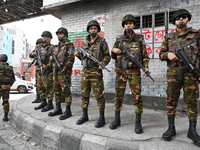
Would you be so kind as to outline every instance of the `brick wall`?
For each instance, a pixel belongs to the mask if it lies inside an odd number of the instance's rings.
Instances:
[[[124,15],[129,14],[136,16],[144,15],[148,15],[154,13],[164,12],[168,10],[172,11],[176,10],[180,8],[185,8],[189,10],[193,16],[191,22],[187,25],[197,29],[199,28],[200,16],[199,10],[200,6],[200,0],[170,0],[166,1],[160,0],[142,0],[138,1],[128,0],[121,1],[121,0],[104,0],[102,1],[94,1],[82,3],[76,3],[72,5],[65,7],[62,11],[62,26],[67,28],[69,32],[69,37],[72,41],[71,35],[75,33],[79,34],[83,37],[81,33],[85,31],[87,24],[90,20],[97,19],[98,16],[103,16],[107,19],[104,19],[103,22],[104,28],[103,29],[105,38],[108,43],[110,52],[112,48],[115,41],[116,36],[123,34],[123,29],[121,25],[121,21]],[[165,88],[166,88],[166,62],[161,62],[158,58],[150,59],[149,67],[152,77],[157,81],[153,83],[149,78],[147,78],[142,76],[142,94],[145,95],[162,96],[166,96]],[[113,72],[109,73],[104,70],[104,79],[105,91],[103,92],[115,93],[115,81],[114,60],[111,60],[107,67]],[[76,75],[72,77],[72,92],[79,94],[80,92],[80,83],[81,77]],[[81,67],[80,62],[76,57],[74,68],[77,68],[81,70],[82,66]],[[130,93],[130,89],[127,83],[126,93]],[[101,19],[96,21],[102,21]]]

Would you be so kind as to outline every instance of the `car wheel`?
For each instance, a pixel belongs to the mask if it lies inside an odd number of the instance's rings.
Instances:
[[[18,89],[19,93],[26,93],[27,91],[27,90],[26,86],[19,86]]]

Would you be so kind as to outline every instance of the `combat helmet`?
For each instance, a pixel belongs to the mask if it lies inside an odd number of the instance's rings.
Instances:
[[[87,32],[89,32],[89,30],[90,26],[94,25],[97,26],[98,30],[99,33],[101,30],[99,23],[95,20],[92,20],[88,23],[87,28]]]
[[[178,10],[173,14],[172,19],[172,23],[175,24],[175,19],[177,16],[187,14],[188,16],[188,20],[190,21],[192,17],[191,13],[189,12],[185,9],[180,9]]]
[[[41,36],[41,37],[46,36],[52,38],[52,36],[51,32],[47,31],[44,31]]]
[[[61,27],[56,31],[56,35],[58,35],[58,33],[62,33],[66,35],[68,38],[68,32],[66,28],[62,27]]]
[[[43,43],[43,39],[42,38],[38,38],[40,39],[37,39],[36,44]]]
[[[5,62],[9,59],[8,58],[6,54],[1,54],[0,56],[0,60],[3,62]]]
[[[125,16],[124,16],[122,20],[122,27],[124,27],[124,23],[127,21],[133,21],[135,26],[136,24],[136,20],[134,16],[130,14],[129,14]]]

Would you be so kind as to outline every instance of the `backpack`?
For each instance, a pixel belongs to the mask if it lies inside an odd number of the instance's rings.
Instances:
[[[8,85],[12,82],[13,76],[13,67],[12,66],[2,65],[0,63],[0,83],[7,85]]]

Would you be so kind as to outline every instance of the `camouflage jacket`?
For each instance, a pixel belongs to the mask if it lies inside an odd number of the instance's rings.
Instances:
[[[0,90],[1,88],[2,90],[1,85],[10,85],[12,86],[15,81],[15,76],[13,71],[13,67],[11,66],[9,66],[9,64],[5,62],[0,62]],[[5,83],[5,81],[6,80],[9,82],[11,83]],[[5,69],[8,71],[3,70]]]
[[[148,64],[150,59],[147,53],[146,44],[144,40],[144,39],[143,35],[136,35],[134,31],[133,34],[133,36],[131,38],[127,36],[125,31],[124,30],[124,35],[117,36],[113,48],[118,48],[118,45],[121,43],[129,50],[131,54],[137,58],[143,65],[146,68],[148,68]],[[116,68],[124,69],[123,68],[123,64],[125,56],[124,57],[123,53],[117,55],[116,53],[112,52],[111,51],[111,56],[114,60],[115,58],[115,64]],[[139,68],[131,61],[129,61],[128,64],[128,68]],[[137,40],[138,38],[140,48],[139,49],[138,44]]]
[[[53,66],[53,65],[50,60],[51,59],[49,59],[51,55],[49,51],[49,47],[53,52],[54,46],[55,45],[50,44],[46,44],[48,45],[45,45],[39,50],[42,64],[44,64],[48,67],[47,68],[43,68],[44,72],[46,70],[52,70]],[[39,66],[38,68],[40,68]]]
[[[196,66],[196,68],[199,68],[199,62],[200,40],[199,42],[200,33],[198,30],[190,28],[187,28],[185,33],[181,35],[178,35],[179,42],[182,49],[185,54],[194,66]],[[168,55],[169,52],[175,53],[178,48],[178,46],[175,37],[175,33],[170,33],[166,35],[161,46],[161,50],[159,54],[160,60],[163,61],[167,61],[167,66],[179,66],[179,61],[173,62],[169,60],[167,55]]]
[[[61,67],[66,69],[66,73],[72,74],[72,69],[74,61],[75,57],[74,59],[74,55],[75,49],[73,43],[69,42],[71,41],[67,39],[62,43],[59,42],[57,45],[56,44],[53,51],[54,55],[56,55],[57,58],[59,63],[61,66]],[[53,63],[53,66],[55,70],[55,63]]]
[[[89,53],[93,54],[93,56],[97,58],[101,63],[102,61],[104,65],[107,65],[110,61],[110,55],[108,45],[104,38],[102,38],[98,35],[96,36],[94,41],[92,42],[91,43],[90,36],[91,35],[88,35],[83,43],[82,48],[88,52]],[[97,68],[99,67],[97,63],[96,64],[93,60],[89,59],[88,59],[87,63],[87,67],[90,68]],[[83,60],[82,63],[83,65]]]

